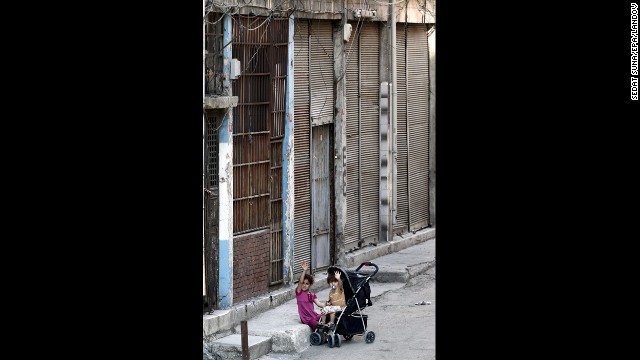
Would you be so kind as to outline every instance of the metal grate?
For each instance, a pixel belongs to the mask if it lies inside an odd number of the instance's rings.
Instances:
[[[212,12],[207,17],[205,39],[205,50],[207,51],[205,61],[206,72],[205,75],[205,91],[206,95],[222,95],[222,89],[223,57],[222,55],[223,41],[223,18],[224,14]]]
[[[233,16],[232,57],[238,59],[241,65],[241,75],[233,84],[233,94],[238,95],[238,105],[234,111],[233,132],[233,153],[234,175],[233,198],[234,203],[233,230],[236,235],[267,228],[271,229],[269,284],[273,285],[282,282],[283,269],[282,230],[282,166],[284,127],[286,107],[286,88],[288,49],[288,18],[269,18],[254,16]]]
[[[208,185],[210,189],[218,187],[218,156],[217,152],[218,144],[218,124],[217,117],[213,116],[207,116],[207,135],[206,135],[208,154],[208,167],[207,165],[209,183]]]

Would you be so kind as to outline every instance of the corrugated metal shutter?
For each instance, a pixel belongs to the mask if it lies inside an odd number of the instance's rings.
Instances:
[[[379,230],[379,135],[379,39],[378,22],[365,22],[361,30],[360,41],[360,62],[361,108],[360,125],[361,133],[360,137],[361,149],[360,161],[361,173],[361,228],[360,233],[361,239],[365,240],[365,244],[372,242],[377,242]]]
[[[408,143],[408,171],[410,175],[408,179],[409,201],[409,218],[410,230],[415,230],[427,226],[429,222],[429,137],[429,107],[428,98],[429,84],[427,42],[426,28],[420,24],[409,24],[407,35],[407,72],[408,76],[407,91],[408,98],[407,109]]]
[[[347,218],[345,226],[345,246],[347,250],[358,246],[358,242],[363,241],[360,245],[377,242],[379,227],[379,116],[378,112],[379,100],[379,32],[377,23],[365,22],[351,24],[355,32],[350,43],[346,45],[347,71],[346,95],[347,109],[347,122],[346,126],[347,142]]]
[[[301,20],[295,23],[294,46],[294,200],[294,274],[299,274],[302,270],[300,264],[304,259],[310,264],[311,232],[311,205],[310,176],[310,123],[309,66],[309,32],[307,20]]]
[[[359,138],[359,113],[360,109],[359,96],[359,38],[356,33],[351,36],[351,41],[345,45],[346,71],[346,130],[347,164],[346,168],[347,176],[346,209],[346,221],[344,231],[344,237],[345,249],[348,250],[355,247],[360,238],[360,224],[359,220],[360,208],[359,204],[360,194],[358,159],[360,139]],[[351,23],[354,31],[357,29],[357,23]]]
[[[332,25],[330,21],[312,21],[309,28],[310,58],[310,75],[311,117],[312,121],[332,122],[334,114],[334,100],[333,91],[334,87],[333,64],[333,48]]]
[[[393,229],[403,229],[408,227],[409,221],[408,168],[407,161],[408,157],[407,138],[407,101],[406,46],[405,23],[398,23],[396,30],[396,42],[397,50],[396,54],[397,82],[396,86],[397,96],[397,118],[396,122],[397,142],[397,170],[396,187],[397,221]]]

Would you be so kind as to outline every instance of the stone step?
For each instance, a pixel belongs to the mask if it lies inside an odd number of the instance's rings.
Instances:
[[[241,334],[233,334],[211,342],[211,351],[214,355],[216,359],[225,360],[242,360]],[[248,335],[249,357],[250,360],[254,360],[272,351],[272,341],[270,337]]]

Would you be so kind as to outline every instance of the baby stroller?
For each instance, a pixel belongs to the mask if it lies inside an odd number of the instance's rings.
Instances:
[[[336,271],[340,271],[345,294],[346,306],[342,311],[336,312],[337,319],[333,330],[325,331],[324,326],[318,326],[314,332],[310,335],[310,341],[312,345],[319,345],[327,341],[330,347],[340,347],[341,343],[340,334],[347,340],[352,339],[354,335],[365,336],[365,343],[373,343],[376,334],[372,331],[367,331],[367,321],[368,315],[361,313],[361,310],[371,305],[369,280],[378,272],[378,266],[370,262],[364,262],[354,271],[346,271],[334,266],[328,267],[328,273],[330,274]],[[376,270],[372,273],[362,273],[358,271],[364,266],[374,266]]]

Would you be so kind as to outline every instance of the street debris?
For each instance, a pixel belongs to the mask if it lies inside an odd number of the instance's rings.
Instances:
[[[431,305],[431,301],[424,301],[424,300],[421,302],[415,303],[415,305]]]

